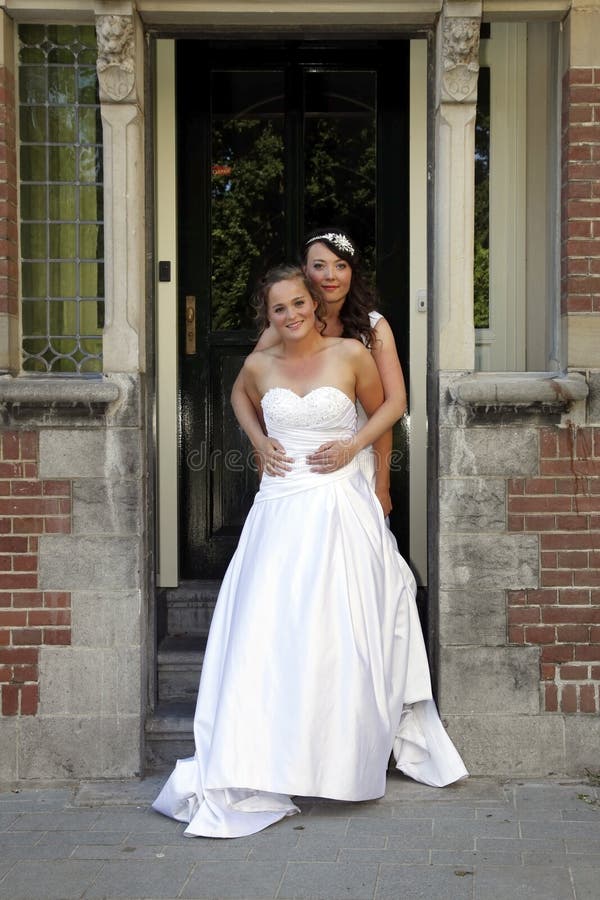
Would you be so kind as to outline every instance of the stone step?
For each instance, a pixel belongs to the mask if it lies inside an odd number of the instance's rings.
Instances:
[[[159,646],[157,657],[158,679],[158,695],[159,703],[187,702],[195,703],[206,644],[207,632],[201,634],[169,635],[162,640]]]
[[[193,720],[195,708],[195,702],[159,703],[153,713],[146,721],[146,768],[150,770],[174,766],[176,761],[194,755]]]
[[[203,635],[208,632],[218,593],[221,584],[221,580],[197,580],[182,582],[178,588],[165,588],[160,591],[159,598],[159,607],[161,612],[163,636],[170,635]]]

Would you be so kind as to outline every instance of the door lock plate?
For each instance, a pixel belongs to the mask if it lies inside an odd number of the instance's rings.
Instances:
[[[192,295],[187,295],[185,299],[185,349],[186,355],[192,355],[196,353],[196,297]]]

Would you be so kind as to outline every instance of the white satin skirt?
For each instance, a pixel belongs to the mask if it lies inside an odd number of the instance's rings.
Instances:
[[[432,696],[428,663],[416,607],[414,578],[384,521],[381,508],[357,461],[330,476],[301,472],[292,479],[264,477],[219,594],[205,655],[194,721],[195,756],[179,761],[153,806],[157,811],[187,823],[186,836],[232,837],[251,834],[298,810],[290,797],[307,795],[355,802],[384,796],[389,757],[393,749],[398,769],[427,785],[442,786],[465,777],[468,772],[441,723]]]

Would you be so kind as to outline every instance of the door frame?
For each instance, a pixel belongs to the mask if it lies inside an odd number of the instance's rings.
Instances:
[[[157,585],[162,588],[179,586],[178,430],[179,408],[177,376],[178,369],[177,278],[177,181],[175,135],[176,98],[175,93],[175,39],[158,37],[155,41],[156,90],[154,139],[155,217],[156,376],[157,502]],[[398,298],[410,304],[410,370],[409,393],[411,400],[409,435],[410,562],[421,585],[427,584],[427,530],[426,469],[427,419],[426,415],[427,303],[427,40],[423,38],[410,40],[410,175],[409,230],[411,248],[409,274],[409,298]],[[159,273],[159,262],[170,263],[170,280],[164,281]]]

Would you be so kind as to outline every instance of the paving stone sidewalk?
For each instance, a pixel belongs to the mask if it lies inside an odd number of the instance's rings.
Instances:
[[[270,898],[341,900],[522,900],[600,900],[600,787],[595,777],[582,781],[563,779],[506,782],[477,778],[443,790],[428,788],[391,773],[384,800],[353,804],[305,799],[298,802],[303,814],[289,818],[252,837],[230,840],[189,839],[182,836],[184,826],[154,813],[149,806],[165,778],[164,773],[140,781],[84,783],[65,789],[0,791],[0,899],[5,900],[69,900],[73,898],[169,898],[266,900]]]

